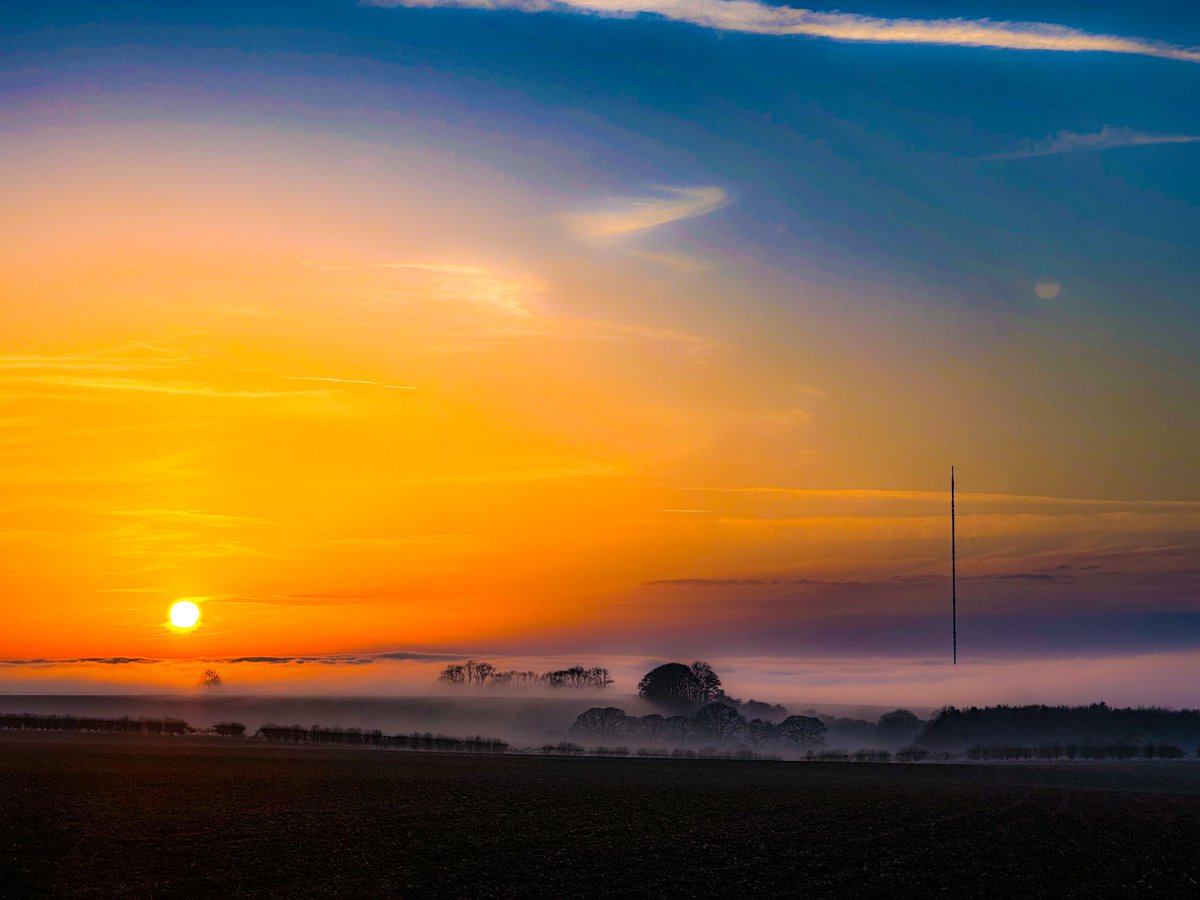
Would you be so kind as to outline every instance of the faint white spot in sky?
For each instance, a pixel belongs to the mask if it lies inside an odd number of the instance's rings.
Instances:
[[[1043,299],[1050,300],[1054,299],[1060,294],[1062,287],[1059,282],[1051,280],[1042,280],[1035,283],[1034,290],[1037,296]]]

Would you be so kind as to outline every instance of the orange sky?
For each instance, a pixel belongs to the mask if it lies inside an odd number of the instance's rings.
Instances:
[[[1173,499],[1158,475],[1130,471],[1143,433],[1060,429],[1063,410],[1038,395],[1048,338],[1072,313],[1048,308],[1036,324],[997,335],[989,321],[943,320],[884,285],[791,276],[724,249],[714,224],[737,198],[722,189],[688,186],[632,198],[546,191],[435,147],[381,145],[350,138],[246,126],[23,124],[0,176],[7,219],[3,228],[0,381],[0,589],[6,599],[0,658],[113,657],[204,658],[381,651],[640,652],[719,653],[728,634],[745,654],[759,634],[838,616],[944,615],[949,463],[960,464],[970,576],[1025,575],[1121,557],[1123,577],[1151,579],[1091,591],[1088,610],[1138,611],[1138,586],[1181,567],[1169,557],[1200,531],[1200,502]],[[1111,392],[1111,340],[1073,323],[1073,408],[1137,418],[1136,399]],[[1072,599],[1038,593],[994,599],[990,614],[1072,611]],[[927,578],[929,588],[827,595],[807,581],[883,584]],[[164,626],[170,602],[198,597],[202,626],[184,635]],[[737,596],[715,600],[711,581],[751,580]],[[1185,608],[1187,598],[1158,595],[1155,610]]]

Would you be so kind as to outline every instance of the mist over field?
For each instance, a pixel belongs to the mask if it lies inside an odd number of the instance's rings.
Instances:
[[[381,697],[318,697],[221,694],[209,696],[147,695],[0,695],[0,713],[29,713],[107,718],[132,717],[181,717],[195,728],[210,728],[222,722],[236,721],[245,724],[250,734],[264,724],[380,729],[386,733],[431,732],[455,736],[482,734],[521,746],[566,739],[577,716],[589,708],[615,706],[636,717],[663,711],[635,695],[623,694],[552,696],[449,696],[444,693],[430,696]],[[826,705],[815,711],[826,715],[875,720],[887,709],[880,707]]]

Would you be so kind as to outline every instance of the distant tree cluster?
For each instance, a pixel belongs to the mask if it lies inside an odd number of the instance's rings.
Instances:
[[[173,718],[111,718],[79,717],[67,715],[4,714],[0,718],[0,730],[29,730],[71,732],[100,732],[130,734],[180,735],[193,731],[185,720]]]
[[[472,660],[463,663],[447,665],[439,675],[439,682],[454,686],[465,686],[526,689],[540,687],[576,689],[604,689],[614,683],[607,668],[574,666],[565,669],[550,671],[539,674],[533,671],[499,670],[491,663]]]
[[[1147,745],[1194,747],[1200,744],[1200,709],[1171,710],[1159,708],[1112,708],[1103,702],[1086,706],[1003,706],[961,709],[950,707],[941,710],[921,731],[917,743],[926,747],[962,751],[972,747],[1041,747],[1050,746],[1075,747],[1143,747]]]
[[[1036,759],[1042,760],[1071,759],[1108,759],[1129,760],[1138,758],[1151,759],[1179,759],[1187,754],[1177,745],[1153,744],[1138,746],[1126,744],[1094,745],[1089,744],[1075,745],[1052,744],[1032,747],[1008,745],[971,747],[963,754],[970,760],[1004,761]]]
[[[817,719],[809,716],[788,716],[778,723],[756,718],[748,720],[733,706],[720,702],[712,702],[701,707],[693,716],[677,715],[666,717],[656,713],[638,717],[628,716],[624,710],[614,707],[594,707],[580,714],[571,728],[571,734],[592,739],[625,739],[651,745],[663,743],[677,746],[702,744],[719,746],[742,744],[758,747],[797,747],[820,744],[826,732],[825,726]]]
[[[707,662],[695,661],[689,665],[677,662],[667,663],[654,668],[643,677],[638,687],[640,696],[654,705],[679,713],[696,710],[709,703],[718,702],[736,710],[747,722],[740,732],[743,740],[755,745],[769,744],[776,740],[778,730],[791,718],[786,707],[753,699],[744,702],[725,694],[720,678]],[[882,715],[878,722],[821,715],[811,710],[799,718],[818,721],[827,742],[841,746],[896,748],[912,743],[925,723],[910,711],[899,709]]]
[[[782,758],[777,755],[761,753],[742,746],[731,749],[723,749],[710,745],[696,749],[657,747],[639,747],[634,755],[640,758],[707,759],[764,760],[778,761]],[[601,757],[626,757],[632,754],[627,746],[596,746],[586,749],[580,745],[570,742],[561,742],[557,744],[548,743],[539,748],[543,754],[573,755],[589,755]]]
[[[721,685],[721,680],[708,663],[696,660],[690,666],[680,663],[669,663],[658,666],[643,677],[638,686],[638,694],[651,703],[668,708],[681,708],[700,706],[718,700],[727,700]]]
[[[508,743],[499,739],[478,735],[460,738],[428,733],[418,733],[386,735],[381,730],[367,730],[356,728],[330,728],[314,725],[308,728],[299,725],[285,726],[273,724],[264,724],[255,735],[273,742],[308,744],[361,745],[392,748],[423,750],[480,753],[499,753],[509,749]]]

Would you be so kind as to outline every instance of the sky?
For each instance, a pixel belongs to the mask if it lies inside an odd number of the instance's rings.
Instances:
[[[869,703],[1109,702],[1191,704],[1200,667],[1200,360],[1200,105],[1200,11],[1175,3],[880,2],[802,9],[745,0],[299,0],[271,3],[33,3],[0,9],[0,601],[0,691],[187,689],[210,662],[239,690],[374,692],[420,688],[449,660],[480,656],[517,665],[610,664],[624,692],[650,664],[708,658],[734,693]],[[957,474],[959,665],[950,666],[949,467]],[[196,629],[171,628],[166,611],[184,597],[202,608]]]

